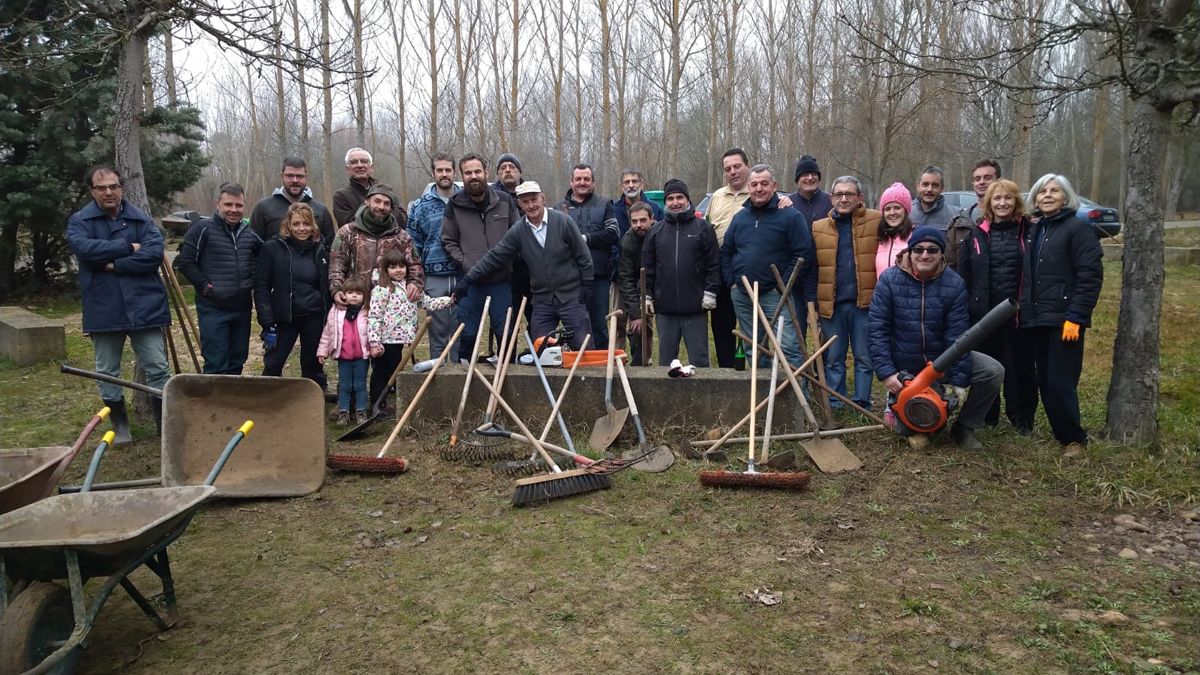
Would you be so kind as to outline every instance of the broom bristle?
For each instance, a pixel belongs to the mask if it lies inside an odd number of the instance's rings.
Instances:
[[[443,446],[438,451],[442,460],[453,462],[470,462],[477,463],[513,460],[524,454],[523,449],[512,444],[478,446],[460,441],[456,446]]]
[[[512,500],[513,506],[522,506],[609,488],[613,485],[610,476],[591,472],[586,469],[578,469],[518,480]]]
[[[796,490],[806,488],[811,478],[811,474],[807,472],[782,472],[750,473],[713,470],[699,472],[699,479],[701,484],[712,487],[750,487],[788,489]]]
[[[326,460],[327,467],[335,470],[380,473],[403,473],[407,471],[407,462],[406,458],[389,457],[379,458],[371,456],[355,455],[329,455]]]

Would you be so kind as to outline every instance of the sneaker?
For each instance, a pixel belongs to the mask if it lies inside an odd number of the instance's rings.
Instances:
[[[1065,459],[1069,459],[1077,457],[1083,453],[1085,446],[1077,442],[1072,442],[1064,445],[1064,451],[1062,457]]]
[[[911,448],[917,450],[923,450],[929,447],[930,443],[930,439],[928,435],[924,434],[913,434],[906,437],[906,438]]]
[[[971,429],[963,427],[955,427],[952,432],[952,436],[956,444],[961,448],[965,450],[979,450],[983,448],[983,444],[978,440]]]
[[[348,410],[340,410],[337,419],[336,424],[341,426],[345,426],[349,425],[350,419],[350,414]]]
[[[359,410],[355,413],[354,420],[355,424],[361,424],[366,422],[369,418],[368,412],[365,410]]]

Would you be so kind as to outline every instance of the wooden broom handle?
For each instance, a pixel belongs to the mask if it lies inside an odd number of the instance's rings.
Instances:
[[[434,376],[447,356],[454,343],[459,337],[465,324],[460,324],[432,368],[426,376],[422,384],[408,405],[401,418],[396,424],[381,450],[376,458],[383,458],[398,435],[400,431],[415,409],[416,405],[430,384]]]

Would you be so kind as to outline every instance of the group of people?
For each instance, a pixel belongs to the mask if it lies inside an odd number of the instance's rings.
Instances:
[[[867,208],[861,182],[851,175],[834,179],[825,193],[818,161],[805,154],[794,167],[795,192],[782,194],[775,170],[733,147],[721,159],[725,184],[711,195],[706,214],[698,215],[687,184],[673,177],[663,185],[664,207],[646,198],[644,177],[636,168],[621,171],[620,196],[609,201],[597,193],[592,166],[575,165],[566,194],[551,207],[539,183],[524,178],[521,161],[510,152],[499,156],[493,181],[488,160],[477,154],[432,156],[429,168],[433,181],[405,208],[392,188],[375,180],[372,154],[355,147],[344,158],[349,183],[335,194],[332,212],[312,196],[303,158],[284,159],[280,186],[245,217],[244,189],[232,182],[221,185],[213,215],[194,224],[186,234],[174,264],[195,288],[205,373],[241,374],[247,357],[253,307],[262,331],[265,375],[279,375],[298,340],[301,374],[327,389],[324,363],[331,357],[338,361],[338,411],[343,424],[364,418],[368,405],[381,400],[404,349],[416,336],[419,309],[428,313],[430,353],[468,361],[481,329],[486,298],[493,338],[523,298],[531,334],[538,338],[558,331],[572,349],[629,345],[632,364],[649,363],[640,337],[657,332],[660,365],[677,360],[682,342],[692,366],[708,368],[710,332],[718,367],[735,367],[736,327],[752,335],[756,312],[749,287],[757,287],[758,304],[769,317],[782,302],[777,336],[787,362],[800,366],[808,306],[816,310],[823,334],[837,337],[825,356],[828,386],[868,410],[876,376],[893,396],[903,387],[903,373],[917,373],[995,304],[1009,298],[1021,303],[1017,318],[949,372],[949,385],[971,388],[952,435],[961,446],[979,447],[974,430],[998,422],[1001,381],[1008,418],[1021,434],[1031,432],[1039,392],[1056,437],[1073,454],[1086,444],[1075,393],[1082,363],[1083,339],[1102,281],[1099,244],[1087,225],[1073,216],[1079,200],[1065,177],[1047,174],[1031,188],[1032,210],[991,159],[978,163],[973,177],[978,206],[953,214],[944,205],[942,170],[929,166],[919,175],[916,200],[901,182],[884,190],[877,210]],[[68,242],[79,259],[85,330],[95,341],[97,371],[117,375],[126,334],[154,387],[169,376],[161,330],[169,324],[165,290],[157,278],[164,242],[153,220],[123,199],[121,176],[110,166],[98,166],[86,175],[94,200],[68,223]],[[101,395],[127,429],[119,388],[102,384]],[[618,306],[625,316],[611,336],[605,318]],[[846,355],[854,359],[854,394],[847,395]],[[781,286],[796,270],[796,280],[787,298]],[[458,345],[450,344],[458,323],[463,325]],[[910,434],[916,447],[929,440]]]

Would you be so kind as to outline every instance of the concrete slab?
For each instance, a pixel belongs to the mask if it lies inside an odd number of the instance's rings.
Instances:
[[[9,358],[19,365],[29,365],[41,362],[64,359],[66,353],[65,332],[62,322],[44,317],[17,306],[2,306],[0,310],[0,355]]]
[[[669,378],[665,367],[627,368],[632,391],[645,427],[656,430],[666,426],[713,427],[736,423],[749,411],[750,383],[749,371],[742,372],[726,369],[699,369],[693,378]],[[580,368],[573,380],[562,410],[568,425],[584,434],[604,412],[604,368]],[[504,398],[532,429],[539,431],[549,415],[551,408],[534,366],[512,365],[503,388]],[[455,363],[440,368],[414,414],[418,421],[448,426],[456,411],[461,394],[466,368]],[[802,412],[789,386],[777,399],[773,428],[775,434],[797,430],[796,421]],[[483,387],[473,382],[467,404],[463,427],[477,426],[487,403],[487,395]],[[402,407],[422,384],[425,373],[402,373],[397,382]],[[547,374],[556,396],[560,391],[568,370],[552,367]],[[613,401],[617,408],[627,407],[619,380],[614,376]],[[764,369],[758,388],[760,400],[769,389],[769,369]],[[493,373],[491,366],[485,365],[479,369],[489,376]],[[627,433],[634,434],[631,418]]]

